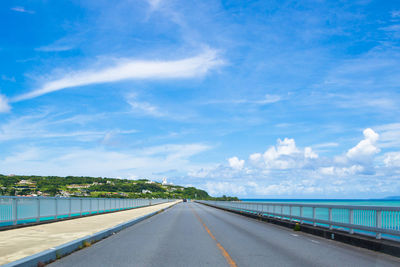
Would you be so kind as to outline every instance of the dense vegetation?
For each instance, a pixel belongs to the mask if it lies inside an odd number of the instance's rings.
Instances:
[[[239,200],[235,197],[222,197],[216,198],[209,196],[207,192],[193,187],[186,187],[169,184],[163,184],[145,179],[135,180],[94,177],[81,177],[69,176],[65,177],[51,176],[22,176],[16,175],[10,176],[0,175],[0,195],[38,196],[91,197],[138,198],[177,198],[200,199],[231,200]]]

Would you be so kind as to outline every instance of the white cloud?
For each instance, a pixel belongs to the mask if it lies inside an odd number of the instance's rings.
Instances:
[[[314,159],[318,158],[318,154],[311,150],[313,149],[310,147],[306,147],[304,150],[304,156],[305,158]]]
[[[205,102],[204,104],[244,104],[263,105],[270,104],[278,102],[282,100],[282,96],[276,95],[266,94],[263,98],[255,100],[256,99],[241,99],[225,100],[227,99],[221,100],[214,100]]]
[[[263,167],[269,169],[287,169],[299,167],[304,165],[306,159],[314,159],[318,158],[318,154],[312,151],[311,147],[306,147],[302,153],[296,146],[295,139],[285,138],[282,140],[278,138],[276,146],[272,146],[264,152],[261,158],[261,154],[257,153],[250,155],[250,161],[255,165],[260,167],[260,160],[263,160]]]
[[[159,108],[149,103],[145,102],[138,101],[136,95],[133,94],[128,97],[127,96],[127,101],[133,110],[141,114],[146,115],[157,117],[162,117],[166,115],[167,114],[165,114],[159,110]]]
[[[312,146],[315,148],[322,148],[335,147],[339,146],[339,144],[335,142],[326,142],[328,143],[323,143],[315,145]]]
[[[392,148],[396,147],[396,148],[400,147],[400,123],[390,123],[392,124],[387,124],[378,126],[373,128],[378,132],[379,132],[379,146],[383,148]]]
[[[53,129],[61,126],[65,127],[75,129],[77,125],[83,125],[90,121],[99,119],[103,115],[99,114],[90,116],[84,116],[82,115],[64,118],[63,114],[51,114],[49,111],[34,115],[29,115],[18,117],[14,117],[0,125],[0,142],[3,141],[17,140],[38,139],[48,140],[52,138],[66,138],[70,140],[81,141],[92,141],[101,140],[111,133],[112,134],[128,134],[136,132],[134,129],[127,130],[111,129],[103,130],[94,130],[85,126],[83,130],[56,131]],[[62,116],[61,118],[57,116]]]
[[[0,113],[9,112],[10,110],[10,106],[9,106],[7,98],[3,95],[0,95]]]
[[[157,9],[160,5],[162,1],[163,0],[148,0],[148,2],[152,9]]]
[[[253,196],[305,196],[309,195],[318,196],[345,194],[351,197],[355,192],[369,194],[378,186],[380,193],[390,192],[393,181],[391,173],[397,174],[390,169],[400,167],[400,152],[387,153],[384,158],[376,157],[380,150],[377,144],[379,136],[373,129],[368,128],[363,131],[364,138],[353,147],[349,149],[342,155],[335,157],[320,156],[309,147],[297,147],[294,139],[288,138],[278,139],[276,145],[270,147],[263,153],[250,153],[248,161],[241,160],[235,156],[229,158],[227,166],[222,164],[212,167],[202,168],[198,171],[190,170],[189,177],[201,177],[205,183],[211,180],[207,189],[217,193],[234,194],[228,190],[234,190],[238,185],[243,186],[239,192]],[[320,147],[338,146],[338,143],[327,143],[321,145]],[[219,189],[213,189],[214,184]],[[379,163],[380,159],[385,166]],[[377,178],[380,184],[377,185]],[[400,184],[396,187],[400,188]]]
[[[205,188],[208,193],[213,196],[230,195],[242,195],[246,194],[246,190],[244,185],[239,185],[227,182],[208,182],[205,184]]]
[[[9,77],[5,75],[1,75],[1,79],[5,81],[14,82],[16,81],[15,77]]]
[[[314,181],[308,180],[303,180],[298,182],[288,181],[284,181],[268,185],[264,185],[256,183],[248,183],[252,190],[256,195],[272,196],[287,195],[298,194],[303,195],[319,193],[323,192],[323,188],[319,187]]]
[[[180,60],[172,61],[146,61],[123,59],[118,60],[119,62],[114,66],[97,70],[91,69],[68,73],[62,78],[52,80],[43,84],[39,89],[23,94],[12,99],[13,102],[34,98],[46,94],[68,88],[87,85],[138,79],[160,79],[187,78],[201,76],[205,74],[211,69],[223,63],[217,56],[216,51],[209,49],[197,56]]]
[[[212,148],[211,146],[202,144],[198,144],[194,143],[196,144],[167,144],[159,146],[148,147],[141,151],[143,154],[148,156],[165,155],[170,159],[178,158],[182,158],[189,157],[196,154],[203,152]]]
[[[25,9],[24,7],[20,7],[16,6],[18,7],[12,7],[11,10],[18,12],[24,13],[33,14],[36,12],[34,11]]]
[[[397,18],[400,17],[400,11],[398,10],[394,11],[392,11],[391,14],[393,18]]]
[[[370,128],[368,128],[363,131],[364,137],[364,139],[358,143],[354,148],[349,149],[346,155],[349,159],[357,161],[363,161],[371,159],[371,157],[380,151],[376,144],[379,138],[379,135]]]
[[[323,175],[337,176],[341,177],[358,174],[364,172],[365,168],[363,166],[359,165],[352,165],[348,167],[340,167],[334,166],[326,167],[322,167],[318,169],[318,172]]]
[[[15,151],[0,159],[0,164],[3,173],[50,175],[59,175],[61,176],[72,175],[83,176],[81,175],[108,177],[160,177],[155,173],[160,173],[172,170],[179,170],[183,172],[199,167],[195,164],[193,164],[188,160],[191,156],[203,152],[210,147],[199,144],[171,144],[162,146],[148,147],[127,151],[112,151],[100,148],[94,148],[54,147],[50,148],[38,147],[24,147]]]
[[[245,161],[243,160],[239,160],[239,158],[237,157],[233,157],[228,159],[229,165],[231,168],[239,170],[243,169],[243,168]]]
[[[255,103],[262,104],[266,104],[273,103],[277,102],[281,100],[281,97],[278,95],[272,95],[266,94],[264,98],[265,99],[263,99],[259,101],[255,101]]]
[[[44,46],[36,48],[35,50],[45,52],[56,52],[67,51],[73,49],[73,46],[65,45],[47,45],[49,46]]]
[[[385,154],[384,163],[386,166],[387,167],[400,167],[400,152],[390,152]]]

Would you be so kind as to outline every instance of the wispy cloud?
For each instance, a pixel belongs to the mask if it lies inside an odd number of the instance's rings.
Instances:
[[[210,146],[196,143],[189,143],[187,144],[171,144],[149,147],[145,147],[141,149],[126,151],[112,151],[101,148],[87,148],[87,149],[72,147],[52,147],[51,149],[43,147],[33,147],[25,146],[12,152],[4,157],[0,157],[0,165],[6,167],[1,170],[6,173],[51,175],[82,175],[97,176],[120,177],[152,177],[156,176],[161,177],[166,175],[156,175],[156,173],[162,173],[171,170],[187,171],[198,166],[189,161],[190,157],[201,153],[210,148]]]
[[[135,94],[132,94],[127,97],[127,101],[128,103],[135,112],[137,112],[142,115],[147,115],[155,117],[162,117],[166,115],[166,114],[160,111],[158,107],[147,102],[143,102],[138,100]]]
[[[5,112],[6,112],[10,111],[10,107],[8,103],[7,99],[4,95],[0,95],[0,113]]]
[[[73,47],[74,46],[62,45],[47,45],[49,46],[44,46],[36,48],[35,50],[37,51],[50,52],[54,52],[67,51],[72,49]]]
[[[20,95],[12,99],[12,103],[33,98],[46,94],[68,88],[87,85],[121,81],[123,80],[146,79],[160,79],[187,78],[200,76],[205,74],[211,69],[223,63],[218,57],[216,51],[210,49],[197,56],[175,61],[156,61],[158,60],[146,61],[120,59],[118,65],[97,70],[91,68],[75,72],[70,73],[61,78],[52,80],[43,84],[40,88],[25,94]]]
[[[18,6],[16,7],[12,7],[11,10],[18,12],[24,13],[33,14],[36,12],[32,10],[28,10],[23,7]]]
[[[57,138],[68,140],[83,141],[87,142],[90,141],[103,140],[108,134],[128,134],[135,133],[137,130],[132,130],[108,129],[104,130],[90,129],[86,126],[83,130],[76,129],[77,124],[85,123],[85,118],[82,116],[78,116],[66,118],[58,118],[59,114],[52,114],[49,112],[45,112],[34,115],[28,115],[14,118],[4,123],[0,124],[0,142],[15,140],[28,140],[26,139],[35,140],[47,140]],[[63,126],[67,129],[72,129],[74,130],[55,131],[54,128],[58,128]],[[92,120],[96,118],[96,114],[90,117]]]
[[[161,3],[163,1],[161,0],[148,0],[148,2],[152,9],[157,9]]]
[[[379,143],[380,147],[385,148],[399,148],[400,146],[400,123],[391,123],[389,124],[381,125],[374,127],[373,128],[379,133],[381,138]]]
[[[9,77],[5,75],[1,75],[1,79],[5,81],[13,82],[17,81],[15,79],[15,77]]]
[[[263,105],[275,103],[281,101],[283,98],[281,96],[272,94],[265,94],[263,98],[256,100],[258,99],[245,99],[217,100],[212,100],[205,103],[206,104],[248,104]]]

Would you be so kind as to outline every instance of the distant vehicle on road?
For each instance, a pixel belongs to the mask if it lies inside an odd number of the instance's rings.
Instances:
[[[183,202],[187,202],[187,199],[183,199]]]

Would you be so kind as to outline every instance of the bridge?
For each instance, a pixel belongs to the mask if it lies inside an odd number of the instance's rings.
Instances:
[[[150,216],[131,225],[103,240],[87,245],[86,247],[54,261],[48,266],[225,266],[400,266],[399,258],[335,241],[270,223],[257,219],[245,216],[199,203],[189,202],[168,202],[149,207],[143,207],[136,210],[152,208]],[[49,226],[73,221],[88,219],[96,220],[101,224],[103,216],[116,217],[135,210],[128,210],[109,214],[98,215],[66,221],[56,222],[44,225],[32,226],[10,230],[0,232],[0,251],[4,251],[7,245],[3,238],[6,233],[12,231],[24,231],[28,228]],[[5,266],[15,266],[23,261],[7,263]],[[247,206],[249,215],[251,210]],[[82,221],[82,227],[86,224]]]

